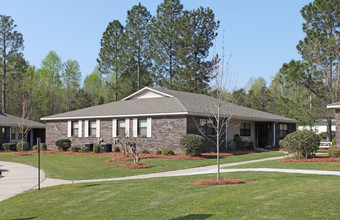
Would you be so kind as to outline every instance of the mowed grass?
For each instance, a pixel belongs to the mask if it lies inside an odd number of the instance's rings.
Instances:
[[[125,169],[115,168],[116,164],[128,163],[132,162],[109,163],[104,161],[111,158],[111,156],[103,155],[60,154],[41,154],[41,167],[46,173],[47,177],[71,180],[91,179],[102,178],[119,177],[142,174],[174,170],[195,167],[212,165],[216,164],[216,159],[194,160],[164,159],[145,159],[141,160],[141,164],[148,164],[153,166],[151,168],[141,169]],[[257,153],[245,155],[231,156],[221,158],[221,163],[228,163],[251,160],[285,155],[284,153],[278,152],[263,152],[261,153]],[[21,163],[30,165],[37,166],[37,154],[16,157],[12,157],[12,153],[0,153],[0,161],[8,161]]]
[[[0,203],[1,219],[340,219],[339,205],[340,201],[340,176],[331,176],[253,172],[239,172],[235,173],[222,174],[223,177],[241,178],[247,180],[247,184],[221,186],[196,186],[192,184],[199,179],[215,177],[215,175],[202,175],[182,177],[161,178],[81,184],[66,185],[44,188],[40,191],[32,190],[4,201]]]
[[[231,169],[238,168],[270,168],[291,169],[297,169],[318,170],[339,171],[340,171],[340,162],[279,162],[283,159],[279,160],[276,160],[261,162],[249,164],[235,166],[231,167],[226,167],[229,168],[233,168]]]

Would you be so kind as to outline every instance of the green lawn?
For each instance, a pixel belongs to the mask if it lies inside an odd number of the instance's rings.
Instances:
[[[130,170],[114,168],[118,163],[113,163],[105,162],[105,160],[110,159],[112,156],[96,155],[58,154],[41,154],[41,166],[49,178],[57,178],[70,180],[103,178],[118,177],[142,174],[166,171],[187,168],[211,165],[216,164],[216,159],[196,160],[163,159],[146,159],[141,161],[141,163],[153,165],[151,168],[143,169],[134,169]],[[286,155],[280,152],[264,152],[262,153],[258,153],[246,155],[232,156],[221,158],[221,163],[227,163],[243,161],[263,158]],[[17,157],[12,157],[12,153],[0,153],[0,160],[7,161],[17,162],[34,166],[37,166],[37,154]]]
[[[32,190],[4,201],[0,203],[1,219],[178,219],[306,219],[340,219],[339,205],[340,201],[340,178],[336,176],[325,176],[297,174],[290,174],[259,172],[223,173],[221,176],[239,178],[247,180],[247,184],[223,186],[196,186],[191,183],[202,178],[212,177],[216,175],[202,175],[183,177],[160,178],[150,179],[67,185],[45,188],[40,191]]]
[[[236,168],[274,168],[293,169],[298,169],[319,170],[340,171],[340,162],[321,162],[323,163],[315,162],[278,162],[281,160],[275,160],[271,161],[268,161],[249,164],[242,165],[230,167],[228,167],[233,169]]]

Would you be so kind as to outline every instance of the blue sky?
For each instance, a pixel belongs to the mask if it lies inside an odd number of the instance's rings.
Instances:
[[[292,59],[300,59],[296,49],[299,40],[304,38],[302,27],[303,20],[300,14],[302,7],[310,2],[306,0],[256,0],[182,0],[185,9],[190,10],[200,6],[212,8],[216,17],[221,23],[219,30],[220,36],[217,41],[217,48],[222,48],[222,33],[225,32],[225,52],[232,55],[230,66],[234,80],[234,87],[239,88],[244,87],[249,78],[262,76],[269,84],[284,62],[288,62]],[[70,0],[47,1],[41,0],[13,0],[7,1],[1,0],[0,13],[12,17],[17,25],[17,30],[23,34],[25,47],[24,52],[25,58],[33,65],[39,67],[42,60],[50,50],[55,50],[64,63],[67,59],[75,59],[79,62],[83,78],[91,72],[97,63],[96,61],[100,47],[100,39],[109,22],[116,19],[125,24],[127,10],[140,1],[128,0],[123,1],[113,0],[82,1]],[[149,0],[140,2],[155,16],[157,7],[162,1]]]

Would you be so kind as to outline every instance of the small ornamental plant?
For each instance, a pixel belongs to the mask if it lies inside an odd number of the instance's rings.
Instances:
[[[169,148],[165,148],[162,153],[164,153],[162,154],[166,156],[170,155],[174,155],[175,154],[173,150]]]
[[[193,156],[200,156],[204,151],[206,146],[206,142],[205,138],[199,135],[193,134],[189,134],[184,136],[183,136],[180,141],[180,145],[183,150],[184,150],[185,154]]]
[[[71,140],[67,139],[60,139],[56,141],[56,146],[57,146],[59,150],[66,151],[71,147]]]
[[[282,144],[283,144],[284,149],[285,149],[290,153],[295,153],[297,158],[313,158],[318,150],[320,143],[320,137],[317,135],[312,131],[306,130],[302,130],[304,131],[296,131],[292,133],[287,135],[284,139]]]

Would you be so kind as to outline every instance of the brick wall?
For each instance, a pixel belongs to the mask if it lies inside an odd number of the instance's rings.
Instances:
[[[129,139],[137,143],[136,145],[154,152],[157,149],[172,148],[176,152],[181,152],[179,145],[180,138],[186,134],[187,128],[187,121],[186,116],[173,116],[169,117],[152,117],[152,132],[151,137],[133,137],[133,121],[131,117],[130,122],[130,135]],[[46,126],[46,141],[49,148],[56,148],[55,143],[58,139],[67,138],[71,140],[73,145],[84,147],[85,143],[98,143],[98,138],[94,136],[90,137],[85,137],[85,120],[82,120],[82,137],[67,137],[68,131],[68,120],[63,120],[61,121],[47,121]],[[113,144],[116,138],[112,138],[112,119],[100,119],[100,137],[103,138],[105,143],[111,143]]]
[[[339,150],[340,148],[340,132],[339,134],[340,128],[340,109],[336,109],[335,112],[336,128],[336,133],[335,131],[336,139],[336,146]]]

